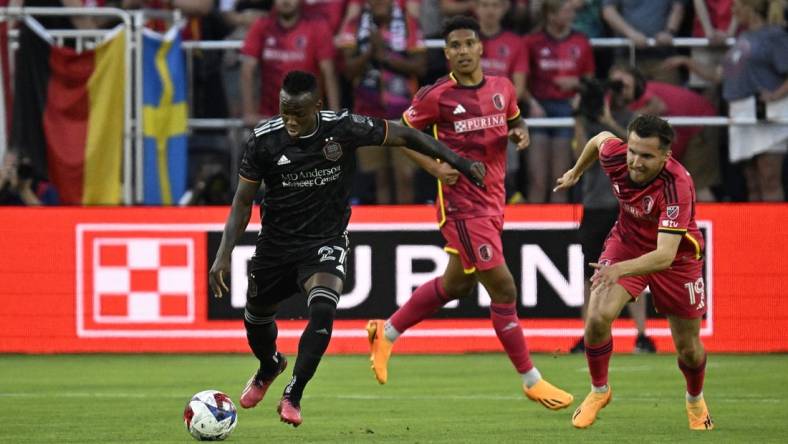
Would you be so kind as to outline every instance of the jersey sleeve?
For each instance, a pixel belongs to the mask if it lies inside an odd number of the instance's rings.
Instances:
[[[594,76],[596,68],[594,56],[592,47],[588,38],[583,35],[582,40],[582,48],[581,62],[579,68],[579,76]]]
[[[419,130],[423,130],[438,121],[439,111],[437,98],[435,94],[430,94],[433,90],[430,85],[419,90],[416,94],[409,108],[404,111],[402,118],[403,122],[408,126]]]
[[[687,180],[678,180],[671,175],[664,179],[663,197],[659,215],[658,228],[658,232],[663,232],[680,234],[684,234],[687,230],[693,215],[693,194],[691,186]]]
[[[345,125],[346,136],[352,141],[354,146],[378,146],[383,145],[386,139],[388,130],[388,124],[385,120],[356,114],[350,114],[345,117]]]
[[[251,134],[246,143],[239,171],[239,174],[242,179],[252,182],[262,182],[263,172],[260,161],[258,157],[257,143],[255,135]]]
[[[626,169],[626,156],[627,146],[624,141],[616,137],[610,137],[602,142],[599,154],[599,161],[604,172],[610,177],[616,176],[622,169]]]
[[[258,18],[253,24],[249,30],[244,40],[241,50],[241,54],[258,59],[262,53],[263,38],[263,34],[266,27],[266,18]]]

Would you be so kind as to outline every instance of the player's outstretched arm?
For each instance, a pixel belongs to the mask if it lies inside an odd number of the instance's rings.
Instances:
[[[209,283],[215,297],[220,298],[229,290],[224,281],[224,276],[229,273],[231,253],[238,239],[244,232],[249,222],[253,205],[253,200],[260,184],[240,177],[237,189],[233,199],[231,210],[225,225],[221,241],[214,261],[209,272]]]
[[[590,139],[586,144],[573,167],[556,180],[556,185],[553,190],[555,192],[561,190],[570,188],[575,185],[583,174],[599,157],[599,151],[602,144],[606,139],[617,137],[614,133],[603,131]]]
[[[448,163],[440,162],[435,159],[404,147],[401,147],[405,155],[413,162],[446,185],[454,185],[458,180],[460,173],[455,169],[451,167]]]
[[[388,129],[388,133],[384,145],[389,146],[405,146],[413,150],[430,157],[442,159],[451,165],[464,175],[480,188],[484,188],[484,178],[486,174],[486,169],[483,163],[478,161],[473,161],[460,156],[442,143],[417,130],[394,123],[389,122]]]

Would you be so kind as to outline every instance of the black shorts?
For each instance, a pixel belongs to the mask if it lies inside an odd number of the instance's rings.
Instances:
[[[593,275],[594,269],[587,265],[590,262],[597,262],[602,252],[605,241],[616,221],[618,216],[618,209],[584,209],[583,216],[579,229],[579,238],[584,256],[585,277],[588,279]]]
[[[344,283],[346,276],[347,257],[349,253],[349,241],[346,233],[316,246],[289,251],[283,254],[281,249],[273,246],[267,246],[265,240],[259,243],[249,269],[247,299],[247,305],[262,308],[275,305],[296,294],[304,294],[303,284],[316,273],[328,273],[336,276]]]

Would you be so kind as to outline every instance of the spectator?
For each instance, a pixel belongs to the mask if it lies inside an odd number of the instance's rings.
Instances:
[[[336,34],[341,30],[340,26],[342,23],[345,12],[350,6],[353,0],[303,0],[303,10],[304,16],[311,18],[322,18],[328,25],[332,35]]]
[[[738,26],[738,21],[733,17],[732,10],[733,0],[693,0],[695,15],[692,32],[692,37],[706,38],[710,40],[710,47],[694,47],[691,51],[691,57],[703,65],[718,65],[722,62],[725,52],[723,47],[727,38],[735,36]],[[709,82],[696,74],[691,72],[688,86],[699,88],[705,88],[709,86]],[[713,99],[710,90],[706,96]],[[713,100],[716,105],[717,100]]]
[[[34,171],[28,159],[18,160],[18,155],[13,151],[7,151],[0,169],[0,205],[17,205],[26,206],[57,205],[59,201],[56,189],[48,182],[35,176]]]
[[[650,114],[660,116],[710,117],[717,114],[714,106],[702,96],[686,88],[656,81],[647,81],[637,68],[626,66],[614,66],[610,72],[609,80],[621,82],[622,87],[620,91],[613,94],[613,100],[625,105],[636,114]],[[678,126],[674,128],[676,136],[671,147],[672,156],[681,162],[692,176],[697,195],[697,201],[715,201],[711,188],[720,184],[719,142],[718,128],[710,126]]]
[[[727,51],[722,66],[712,67],[704,65],[688,57],[675,57],[664,61],[667,67],[685,66],[691,71],[715,83],[722,83],[723,98],[729,102],[730,117],[756,118],[757,114],[757,102],[764,103],[770,114],[788,117],[788,103],[788,33],[782,26],[784,22],[784,6],[782,0],[734,0],[732,12],[744,29],[737,40],[736,45]],[[729,159],[732,163],[743,162],[749,201],[783,201],[782,166],[788,143],[788,125],[729,125]]]
[[[509,0],[476,0],[476,13],[478,17],[481,30],[480,36],[483,46],[483,51],[480,63],[484,74],[507,77],[511,80],[514,86],[518,100],[524,96],[526,70],[522,38],[512,32],[503,30],[503,22],[509,8]],[[522,200],[522,193],[516,193],[517,172],[519,168],[519,153],[511,142],[507,147],[506,180],[507,197],[511,197],[513,202],[518,202]]]
[[[595,67],[592,51],[588,38],[583,34],[572,30],[571,25],[575,16],[575,6],[571,0],[545,0],[543,7],[544,28],[540,31],[525,37],[524,41],[528,83],[524,98],[529,104],[528,117],[570,117],[574,113],[570,101],[574,97],[582,76],[593,76]],[[567,191],[549,193],[553,177],[558,177],[572,165],[571,142],[574,131],[570,128],[531,128],[531,146],[525,151],[527,158],[528,201],[532,203],[555,202],[568,202]]]
[[[573,23],[572,28],[577,31],[584,33],[589,39],[602,38],[606,37],[605,23],[602,19],[602,0],[573,0],[576,8],[576,17]],[[613,63],[613,53],[611,48],[603,47],[593,48],[596,70],[596,78],[606,77],[609,69]]]
[[[684,16],[684,0],[603,0],[603,17],[610,27],[619,35],[630,39],[637,49],[636,60],[637,65],[647,78],[675,84],[679,84],[680,80],[678,71],[674,69],[668,70],[659,68],[661,61],[667,56],[674,54],[672,43],[673,38],[678,31]],[[628,52],[619,50],[617,63],[629,62]],[[654,38],[659,48],[644,49],[648,44],[648,38]]]
[[[283,78],[287,72],[294,70],[303,70],[322,78],[329,109],[337,110],[339,105],[339,93],[333,59],[334,49],[330,30],[323,20],[302,17],[299,0],[275,0],[272,15],[258,19],[252,26],[244,41],[241,51],[243,55],[240,80],[243,118],[246,125],[254,126],[263,118],[278,115],[279,92]],[[261,71],[260,96],[259,106],[255,109],[254,98],[254,77],[259,65]]]
[[[398,119],[407,108],[418,87],[418,77],[426,71],[425,47],[416,20],[409,16],[399,3],[393,0],[368,0],[366,8],[356,21],[349,23],[337,41],[344,54],[345,74],[354,86],[354,113],[385,119]],[[375,173],[376,204],[402,203],[413,203],[413,184],[414,166],[401,151],[376,147],[358,151],[357,155],[362,172]]]

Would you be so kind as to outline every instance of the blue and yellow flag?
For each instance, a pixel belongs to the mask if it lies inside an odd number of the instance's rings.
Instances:
[[[165,205],[176,204],[186,190],[187,168],[187,84],[185,58],[179,28],[173,27],[164,35],[145,29],[143,37],[143,120],[144,142],[143,164],[144,180],[143,189],[143,204],[154,205]]]

